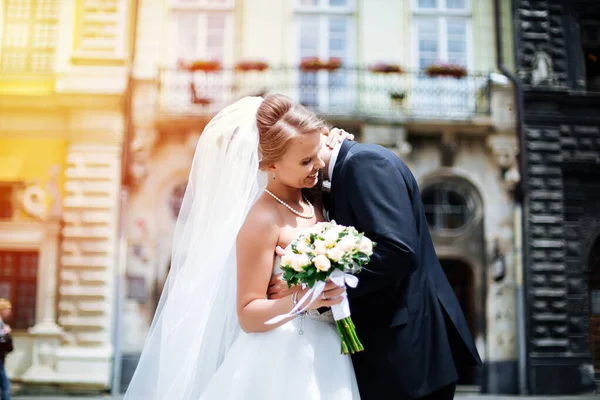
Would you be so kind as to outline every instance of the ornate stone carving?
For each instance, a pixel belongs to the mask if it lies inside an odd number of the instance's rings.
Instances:
[[[143,127],[136,129],[135,137],[131,143],[130,147],[131,153],[131,157],[130,172],[135,184],[139,184],[147,177],[150,159],[152,151],[158,137],[157,132],[151,128],[144,129]]]
[[[537,51],[534,56],[533,67],[531,73],[531,82],[533,86],[537,86],[541,84],[549,85],[553,85],[556,79],[554,74],[551,57],[544,51]]]
[[[456,132],[450,129],[442,132],[440,147],[440,157],[442,166],[447,167],[451,167],[454,165],[455,159],[459,145],[458,144],[458,138]]]
[[[406,129],[397,129],[396,132],[397,137],[396,140],[396,144],[394,149],[396,153],[400,158],[404,158],[411,154],[412,150],[412,146],[407,140],[407,136]]]
[[[22,210],[29,215],[40,220],[46,220],[47,208],[46,204],[47,196],[46,192],[36,183],[38,182],[27,184],[20,197]]]
[[[66,175],[62,235],[59,258],[60,262],[58,301],[58,322],[65,331],[63,343],[56,351],[56,380],[63,382],[76,382],[83,381],[107,387],[110,381],[110,367],[112,360],[112,347],[111,336],[113,320],[112,311],[114,304],[114,275],[116,267],[114,255],[116,250],[120,170],[120,146],[116,144],[95,144],[76,143],[68,147]]]
[[[518,145],[516,137],[512,135],[497,134],[495,135],[490,135],[487,140],[487,143],[490,148],[498,166],[502,171],[502,176],[503,182],[508,190],[513,190],[520,180],[520,174],[518,169],[517,156],[519,152]]]
[[[57,221],[61,219],[62,210],[60,190],[58,181],[60,172],[60,165],[53,165],[49,171],[49,177],[45,190],[35,181],[28,182],[20,194],[19,199],[20,205],[23,211],[27,214],[42,221],[49,220]]]

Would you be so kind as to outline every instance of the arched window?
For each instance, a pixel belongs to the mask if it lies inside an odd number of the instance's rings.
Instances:
[[[478,204],[473,193],[473,190],[458,180],[449,179],[444,181],[439,181],[428,185],[422,191],[422,199],[427,220],[429,226],[432,231],[439,234],[449,234],[466,229],[473,220],[477,212]]]

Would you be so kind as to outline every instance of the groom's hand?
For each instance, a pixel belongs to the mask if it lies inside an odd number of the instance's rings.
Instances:
[[[337,143],[341,143],[346,139],[353,141],[354,139],[354,135],[349,133],[342,129],[337,128],[333,128],[326,134],[327,138],[325,143],[331,150],[335,147]]]

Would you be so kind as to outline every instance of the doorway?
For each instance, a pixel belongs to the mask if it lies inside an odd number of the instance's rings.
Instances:
[[[589,260],[589,278],[590,318],[590,344],[596,380],[600,380],[600,234],[591,248]]]
[[[476,324],[474,301],[475,290],[473,272],[471,265],[463,261],[456,259],[442,259],[440,262],[449,282],[453,289],[467,321],[471,333],[476,336],[475,328]],[[473,367],[463,367],[459,372],[460,378],[458,382],[459,385],[475,385],[475,372]]]

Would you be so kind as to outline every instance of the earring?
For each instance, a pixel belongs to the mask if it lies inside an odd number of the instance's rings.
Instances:
[[[272,180],[275,180],[275,174],[273,174]]]

